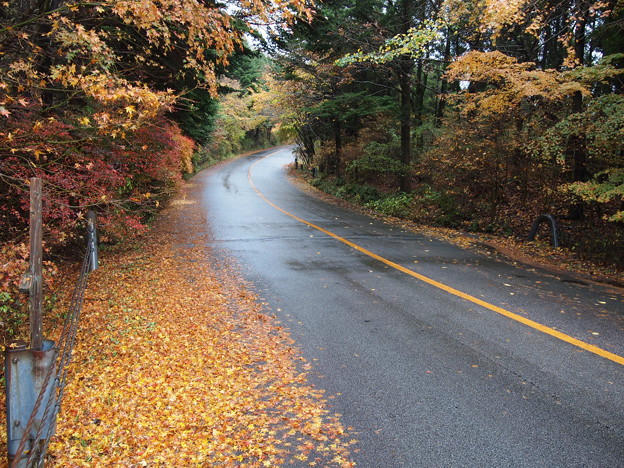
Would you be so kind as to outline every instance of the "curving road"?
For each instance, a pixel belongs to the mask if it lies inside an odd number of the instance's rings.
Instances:
[[[356,433],[360,450],[353,456],[360,467],[624,467],[624,292],[509,263],[494,255],[480,255],[325,203],[302,192],[287,180],[285,166],[294,162],[290,147],[256,153],[201,173],[194,181],[203,184],[207,218],[217,246],[233,256],[270,308],[290,330],[305,358],[315,366],[310,380],[333,396],[333,408]]]

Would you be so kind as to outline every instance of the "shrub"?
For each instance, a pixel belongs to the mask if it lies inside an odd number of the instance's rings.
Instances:
[[[366,206],[386,215],[407,219],[410,219],[413,209],[413,195],[408,193],[399,193],[401,194],[392,195],[373,201],[366,203]]]
[[[3,346],[7,344],[9,340],[21,335],[22,328],[27,322],[28,315],[27,310],[28,297],[18,292],[18,286],[24,273],[29,269],[28,259],[29,255],[29,248],[25,243],[6,242],[0,248],[0,329],[2,333]],[[56,267],[51,261],[44,261],[43,269],[44,288],[50,288],[53,284],[58,272]]]
[[[12,134],[28,137],[28,144],[18,143],[1,151],[0,172],[3,176],[0,182],[0,241],[18,240],[27,231],[29,216],[29,189],[27,181],[32,177],[42,178],[44,204],[43,217],[46,240],[50,246],[64,246],[79,239],[82,235],[83,220],[87,210],[94,209],[107,228],[137,234],[136,223],[148,220],[181,181],[182,172],[192,172],[192,159],[195,143],[183,134],[177,125],[163,118],[137,130],[123,138],[99,137],[95,139],[89,138],[89,131],[53,118],[36,127],[31,124],[36,115],[26,114],[23,120],[10,121]],[[125,227],[113,227],[112,223],[126,223]]]
[[[342,178],[332,178],[322,177],[312,181],[312,185],[325,192],[340,198],[360,204],[365,204],[378,199],[382,196],[378,189],[368,185],[362,185],[355,183],[347,182]]]
[[[447,192],[437,190],[430,185],[424,184],[414,193],[414,219],[423,222],[428,222],[446,227],[457,227],[463,219],[455,198]]]

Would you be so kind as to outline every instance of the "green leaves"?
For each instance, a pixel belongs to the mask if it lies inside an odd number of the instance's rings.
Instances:
[[[595,202],[606,205],[611,204],[616,207],[610,214],[604,214],[605,219],[612,222],[624,222],[624,211],[621,204],[624,203],[624,168],[611,168],[596,174],[593,180],[588,182],[578,182],[570,184],[566,187],[571,191],[585,201],[590,202]]]
[[[380,46],[376,52],[366,53],[361,51],[351,54],[346,55],[335,62],[337,66],[344,66],[364,62],[379,64],[384,64],[399,58],[408,58],[413,59],[420,58],[426,55],[428,47],[431,43],[441,38],[441,32],[445,24],[439,21],[425,20],[419,27],[410,28],[406,34],[399,34],[385,41],[384,45]]]

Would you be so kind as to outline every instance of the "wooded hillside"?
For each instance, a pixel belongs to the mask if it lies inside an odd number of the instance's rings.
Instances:
[[[587,258],[621,266],[624,262],[624,147],[623,43],[624,5],[621,1],[479,0],[467,1],[445,0],[342,0],[320,3],[312,22],[299,22],[280,37],[283,90],[290,105],[290,120],[297,133],[303,160],[319,167],[323,176],[317,183],[327,190],[392,215],[425,223],[525,237],[538,214],[555,215],[561,227],[561,244]]]

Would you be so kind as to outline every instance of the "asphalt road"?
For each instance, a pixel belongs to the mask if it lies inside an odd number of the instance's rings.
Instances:
[[[204,204],[216,247],[236,259],[244,274],[291,333],[305,357],[315,367],[309,379],[335,397],[331,402],[346,426],[353,426],[360,451],[353,456],[360,467],[624,467],[624,294],[617,290],[522,266],[515,266],[496,254],[478,254],[330,205],[299,190],[287,180],[285,166],[294,160],[289,148],[258,152],[202,173],[194,180],[204,185]]]

